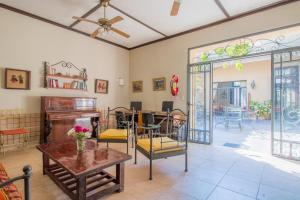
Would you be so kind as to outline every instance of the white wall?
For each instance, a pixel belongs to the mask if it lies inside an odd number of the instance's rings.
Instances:
[[[0,110],[5,109],[21,109],[30,112],[38,112],[40,109],[40,96],[78,96],[97,97],[98,101],[98,106],[103,108],[108,106],[125,105],[127,106],[129,101],[128,87],[129,71],[129,53],[128,51],[81,35],[22,15],[5,10],[0,8],[0,79],[1,83],[0,94]],[[87,68],[88,79],[88,92],[85,92],[69,90],[47,89],[43,88],[43,61],[54,63],[62,60],[69,61],[77,66]],[[26,91],[20,90],[12,90],[4,89],[4,68],[16,68],[30,70],[32,75],[31,84],[31,90]],[[94,94],[94,83],[96,78],[109,80],[109,94]],[[120,76],[125,79],[125,86],[119,87],[117,80]]]
[[[186,104],[187,62],[187,56],[188,48],[196,46],[219,41],[258,32],[272,29],[293,24],[300,23],[300,16],[299,12],[300,6],[300,2],[296,2],[290,4],[245,17],[225,23],[205,29],[185,35],[160,42],[136,49],[130,52],[130,80],[144,80],[144,93],[131,93],[131,100],[139,100],[143,102],[143,109],[153,109],[157,110],[161,109],[161,102],[164,100],[175,100],[175,106],[184,109]],[[179,74],[180,78],[180,95],[175,98],[172,97],[169,89],[162,92],[156,92],[152,91],[152,78],[165,76],[167,79],[167,86],[173,73]]]
[[[225,69],[221,67],[214,68],[213,75],[213,82],[221,82],[236,81],[243,80],[247,81],[247,94],[250,94],[251,100],[260,102],[261,103],[265,101],[271,100],[271,57],[270,60],[266,60],[249,62],[244,64],[243,70],[240,71],[236,69],[234,65],[230,65]],[[255,88],[251,88],[251,84],[253,80],[255,83]]]

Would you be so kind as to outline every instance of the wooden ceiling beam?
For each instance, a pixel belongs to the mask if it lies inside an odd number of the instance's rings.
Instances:
[[[79,30],[74,29],[70,27],[53,21],[42,17],[25,11],[7,5],[2,3],[0,3],[0,8],[2,8],[19,14],[39,20],[52,25],[68,30],[74,32],[84,35],[90,38],[90,34],[84,32]],[[122,48],[128,50],[129,50],[129,48],[124,46],[107,40],[100,38],[93,38],[99,41],[104,42],[111,45]]]
[[[215,2],[220,9],[227,18],[231,17],[230,16],[229,14],[223,5],[220,0],[215,0]]]
[[[121,13],[137,22],[151,30],[165,37],[169,37],[167,35],[150,26],[141,21],[134,17],[130,15],[124,11],[113,5],[114,4],[109,3],[109,6],[114,9]]]
[[[242,13],[237,15],[231,16],[229,18],[225,18],[215,22],[201,26],[185,31],[175,34],[168,36],[167,37],[155,40],[142,44],[129,48],[129,50],[131,50],[145,46],[155,43],[159,42],[173,38],[181,36],[187,34],[197,31],[201,30],[218,25],[234,20],[245,17],[251,15],[268,10],[278,7],[286,5],[292,3],[300,1],[298,0],[281,0],[283,1],[276,2],[259,8]]]
[[[86,18],[96,11],[101,7],[101,4],[100,3],[98,4],[83,15],[82,14],[81,18]],[[72,23],[69,27],[71,28],[78,24],[80,21],[81,20],[76,20],[76,21]]]

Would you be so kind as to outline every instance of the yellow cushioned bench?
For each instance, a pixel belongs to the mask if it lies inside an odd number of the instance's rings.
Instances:
[[[127,129],[108,129],[103,132],[99,134],[99,138],[100,140],[103,139],[110,139],[123,140],[127,140]],[[129,133],[128,134],[129,136]]]
[[[184,147],[180,146],[181,144],[176,141],[171,139],[167,137],[160,137],[156,138],[153,138],[152,141],[152,150],[156,152],[154,153],[164,153],[168,152],[179,151],[184,149]],[[148,138],[144,139],[138,139],[137,144],[138,146],[142,148],[149,153],[150,153],[150,139]]]

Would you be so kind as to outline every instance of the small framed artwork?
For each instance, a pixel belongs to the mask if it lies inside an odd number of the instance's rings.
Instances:
[[[133,81],[132,84],[132,89],[133,93],[139,93],[143,92],[143,81]]]
[[[154,78],[153,81],[153,91],[162,91],[166,90],[166,78],[164,77],[160,77],[162,78]]]
[[[109,94],[108,93],[108,89],[109,81],[107,80],[96,79],[95,82],[95,93]]]
[[[5,71],[5,89],[15,89],[26,90],[30,90],[31,85],[30,81],[31,77],[31,72],[26,70],[14,69],[10,68],[6,68]]]

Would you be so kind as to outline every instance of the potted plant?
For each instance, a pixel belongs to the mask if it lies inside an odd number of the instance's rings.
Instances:
[[[259,118],[266,120],[270,120],[271,118],[271,101],[269,100],[267,101],[262,102],[264,103],[260,103],[256,101],[251,101],[250,105],[250,109],[255,112],[257,120]]]

